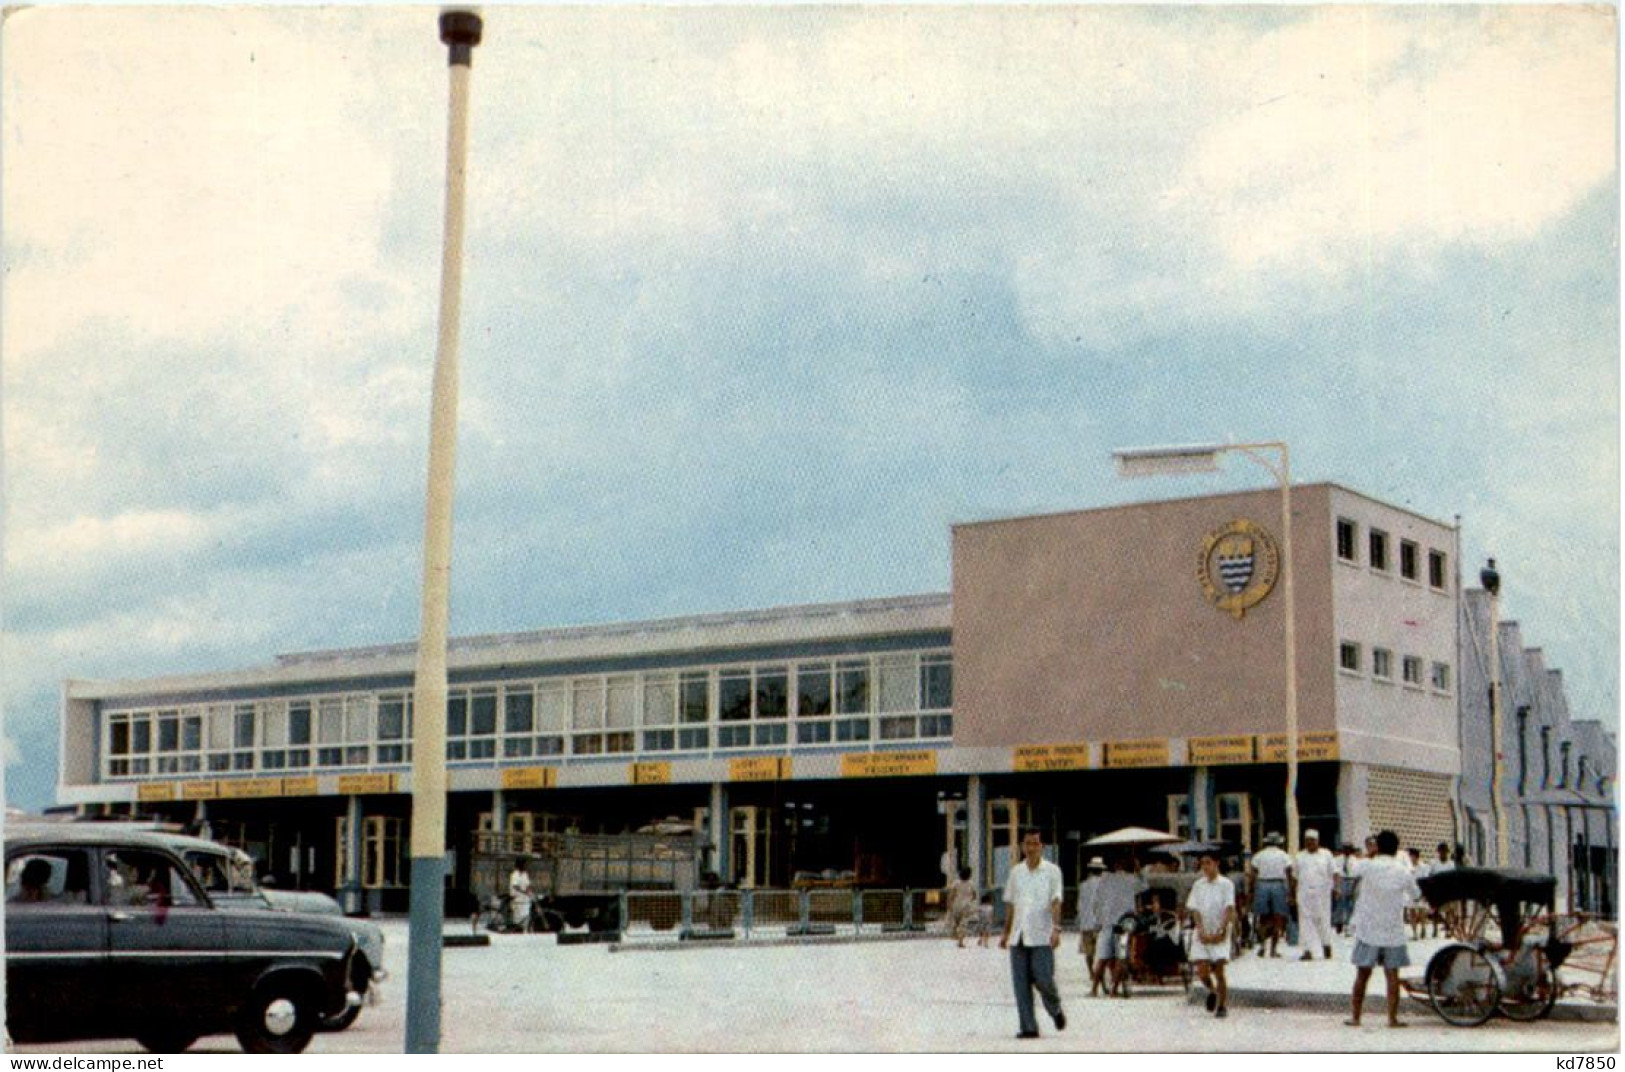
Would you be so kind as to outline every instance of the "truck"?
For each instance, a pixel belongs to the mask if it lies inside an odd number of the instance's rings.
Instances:
[[[703,855],[709,845],[686,824],[657,823],[633,833],[614,834],[477,832],[471,859],[471,887],[478,907],[475,922],[507,920],[509,877],[522,859],[530,879],[535,906],[532,929],[583,928],[604,934],[621,930],[620,903],[622,892],[651,891],[682,893],[693,890],[701,883]]]

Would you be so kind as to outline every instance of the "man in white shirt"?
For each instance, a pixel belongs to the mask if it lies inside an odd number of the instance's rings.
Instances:
[[[1303,831],[1303,846],[1293,861],[1295,896],[1299,912],[1300,944],[1303,948],[1301,960],[1313,961],[1313,949],[1318,943],[1325,959],[1332,959],[1331,899],[1336,879],[1336,862],[1331,852],[1320,845],[1318,830],[1311,828]]]
[[[1060,920],[1063,896],[1063,878],[1057,865],[1042,858],[1043,839],[1037,828],[1026,831],[1022,840],[1023,859],[1011,867],[1004,888],[1005,921],[1000,947],[1009,949],[1012,978],[1018,1010],[1020,1040],[1040,1037],[1032,1000],[1032,990],[1036,987],[1057,1030],[1064,1030],[1067,1021],[1054,980],[1054,950],[1060,943]]]
[[[516,861],[508,882],[510,923],[514,928],[522,930],[529,926],[532,907],[532,883],[528,871],[529,859],[521,856]]]
[[[1233,883],[1219,873],[1219,861],[1216,853],[1209,851],[1200,856],[1201,877],[1193,884],[1184,911],[1196,929],[1190,945],[1189,957],[1198,970],[1202,984],[1210,990],[1206,1007],[1219,1018],[1227,1018],[1227,986],[1224,969],[1230,952],[1229,931],[1235,920],[1235,891]]]
[[[1269,833],[1265,839],[1265,848],[1253,856],[1248,865],[1248,872],[1253,888],[1253,912],[1258,923],[1259,955],[1266,955],[1265,942],[1268,942],[1267,956],[1278,957],[1277,945],[1286,925],[1288,913],[1288,876],[1292,860],[1281,847],[1284,839],[1277,833]]]
[[[1352,1016],[1346,1023],[1350,1026],[1359,1027],[1369,979],[1375,967],[1381,966],[1385,971],[1388,1023],[1390,1027],[1406,1026],[1398,1019],[1399,969],[1409,964],[1406,942],[1405,911],[1409,901],[1420,896],[1420,891],[1409,871],[1395,858],[1399,845],[1397,834],[1385,830],[1377,835],[1377,856],[1366,862],[1360,877],[1360,893],[1355,905],[1353,922],[1357,939],[1351,960],[1358,970],[1352,996]]]
[[[1093,985],[1091,997],[1098,988],[1100,982],[1094,978],[1096,943],[1102,925],[1096,914],[1095,897],[1106,867],[1103,859],[1097,856],[1089,860],[1086,870],[1088,876],[1078,889],[1077,900],[1077,918],[1080,930],[1080,951],[1085,957]]]

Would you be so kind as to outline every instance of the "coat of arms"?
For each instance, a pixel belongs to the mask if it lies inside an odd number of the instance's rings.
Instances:
[[[1252,521],[1236,520],[1207,535],[1204,540],[1198,567],[1199,579],[1209,600],[1238,619],[1250,608],[1265,598],[1274,587],[1279,567],[1279,551],[1273,536]]]

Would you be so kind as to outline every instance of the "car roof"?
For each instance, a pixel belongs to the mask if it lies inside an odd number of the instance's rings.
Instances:
[[[141,826],[128,826],[116,823],[43,823],[7,823],[5,829],[5,841],[8,847],[54,843],[152,848],[156,847],[179,851],[189,848],[207,848],[216,851],[227,851],[224,847],[202,839]]]

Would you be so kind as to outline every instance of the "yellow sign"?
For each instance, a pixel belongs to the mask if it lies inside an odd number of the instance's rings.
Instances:
[[[142,783],[137,786],[137,799],[142,802],[161,801],[167,801],[175,799],[175,784],[168,782],[156,782],[152,783]]]
[[[902,751],[890,752],[847,754],[841,757],[841,777],[883,777],[929,775],[936,773],[936,753],[932,751]]]
[[[1188,742],[1188,762],[1193,765],[1247,764],[1255,762],[1255,746],[1253,736],[1241,735],[1190,738]]]
[[[1169,747],[1166,739],[1154,738],[1104,742],[1103,747],[1103,765],[1110,768],[1133,767],[1157,767],[1169,765]]]
[[[791,776],[791,760],[787,757],[742,757],[729,760],[729,781],[765,781],[788,780]]]
[[[552,767],[523,767],[519,768],[506,768],[501,771],[501,787],[505,789],[541,789],[554,788],[557,783],[557,769]]]
[[[1336,760],[1338,756],[1338,738],[1336,732],[1299,733],[1297,753],[1299,761],[1319,761]],[[1257,750],[1260,762],[1286,762],[1286,734],[1270,734],[1257,737]]]
[[[657,784],[666,784],[671,782],[671,763],[667,761],[651,761],[631,763],[631,782],[636,785]]]
[[[1016,747],[1013,757],[1013,770],[1020,772],[1075,770],[1087,769],[1089,765],[1089,747],[1087,743],[1036,745]]]
[[[180,797],[184,800],[201,800],[213,798],[218,795],[218,783],[213,779],[197,781],[188,781],[180,783]]]
[[[280,796],[282,792],[282,780],[278,778],[250,778],[246,779],[221,779],[217,785],[217,796],[223,799],[263,798]]]
[[[282,778],[282,791],[284,796],[314,796],[318,794],[318,782],[316,776],[297,776]]]
[[[358,774],[340,775],[338,779],[338,792],[343,795],[385,794],[396,792],[397,776],[393,773],[372,773],[368,774]]]
[[[1250,520],[1235,520],[1208,534],[1205,538],[1198,558],[1197,577],[1209,601],[1239,620],[1252,607],[1269,595],[1275,585],[1280,563],[1280,553],[1274,538],[1264,529]]]

